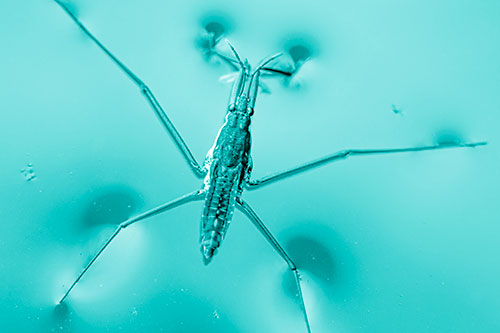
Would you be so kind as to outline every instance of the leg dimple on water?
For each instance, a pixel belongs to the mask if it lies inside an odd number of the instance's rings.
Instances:
[[[435,136],[435,143],[442,146],[452,146],[463,143],[464,142],[460,134],[456,131],[449,129],[445,129],[437,132]]]
[[[293,45],[286,50],[294,62],[295,64],[300,63],[302,63],[308,60],[311,56],[311,51],[306,46],[299,44],[295,44],[297,45]]]
[[[207,23],[204,28],[208,33],[213,34],[213,35],[216,40],[218,39],[225,33],[226,29],[222,23],[216,21],[212,21],[208,23]]]
[[[222,38],[227,35],[230,30],[231,25],[226,15],[218,14],[210,14],[212,15],[207,15],[200,21],[201,30],[197,38],[197,45],[204,53],[205,57],[210,58],[216,52],[215,48]]]

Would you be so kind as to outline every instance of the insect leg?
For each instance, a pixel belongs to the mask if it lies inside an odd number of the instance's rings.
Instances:
[[[135,223],[140,221],[154,216],[189,202],[201,199],[203,193],[202,190],[197,190],[197,191],[187,194],[157,207],[147,211],[134,217],[128,219],[120,224],[111,235],[92,259],[85,267],[76,279],[71,285],[58,303],[62,303],[71,291],[80,280],[83,276],[94,263],[101,254],[111,242],[119,233],[123,229]]]
[[[234,71],[238,71],[240,68],[237,60],[222,54],[219,52],[215,50],[212,53],[221,59],[224,62],[231,67]]]
[[[227,64],[234,70],[236,71],[240,69],[237,65],[238,61],[235,59],[226,56],[217,51],[213,51],[214,55],[218,56],[219,58]],[[281,75],[289,77],[293,75],[291,74],[293,73],[283,70],[265,66],[260,69],[263,71],[265,71],[272,75]]]
[[[468,143],[438,144],[434,145],[405,148],[387,149],[355,149],[343,150],[324,157],[289,169],[274,173],[256,180],[251,180],[246,183],[247,189],[254,189],[259,187],[309,170],[332,162],[345,159],[351,156],[360,156],[384,154],[423,151],[450,148],[458,148],[482,146],[488,144],[485,142],[477,142],[475,143]]]
[[[194,156],[185,142],[167,115],[154,95],[146,84],[138,77],[123,63],[100,42],[77,18],[61,0],[54,0],[70,17],[89,38],[96,43],[99,48],[110,57],[113,62],[137,85],[148,102],[164,128],[169,134],[177,147],[192,169],[195,174],[200,177],[204,176],[205,171],[196,160]]]
[[[227,56],[219,52],[214,48],[211,51],[212,54],[218,57],[225,63],[231,67],[234,71],[236,71],[240,70],[239,64],[238,60]],[[280,75],[289,77],[292,76],[292,73],[288,71],[283,70],[265,66],[264,65],[261,69],[261,70],[267,72],[267,74],[274,75]]]
[[[241,199],[237,199],[237,206],[250,220],[266,239],[274,249],[282,258],[287,264],[289,268],[294,275],[298,295],[300,299],[300,302],[303,313],[307,331],[309,333],[311,332],[307,313],[301,287],[300,280],[300,275],[298,270],[296,266],[292,260],[269,230],[255,212],[245,201]]]
[[[277,69],[269,67],[264,67],[260,70],[269,72],[269,74],[282,75],[288,77],[292,76],[294,74],[288,71]]]

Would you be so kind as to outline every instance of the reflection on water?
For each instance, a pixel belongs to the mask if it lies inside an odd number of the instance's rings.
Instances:
[[[171,332],[238,332],[237,326],[228,315],[228,312],[223,309],[218,310],[204,299],[190,293],[170,291],[165,293],[159,293],[136,309],[136,328],[141,330]]]

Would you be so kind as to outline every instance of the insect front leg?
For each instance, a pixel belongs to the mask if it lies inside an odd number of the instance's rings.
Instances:
[[[295,264],[286,252],[255,212],[245,201],[241,199],[237,199],[237,207],[246,215],[259,231],[263,235],[273,248],[281,257],[286,263],[291,271],[294,275],[295,280],[297,289],[297,293],[300,299],[301,308],[303,312],[305,322],[308,333],[311,333],[311,331],[302,291],[300,280],[300,275],[296,265]]]
[[[135,223],[157,215],[192,201],[199,200],[203,197],[204,192],[201,190],[197,190],[197,191],[187,194],[176,199],[161,205],[129,219],[123,222],[118,226],[110,237],[105,242],[97,253],[85,267],[68,289],[59,302],[60,304],[64,301],[71,291],[84,275],[113,240],[118,235],[120,231],[131,225]]]
[[[246,185],[248,189],[255,189],[260,187],[285,178],[302,173],[311,169],[333,162],[345,159],[351,156],[362,156],[388,154],[410,152],[434,150],[449,148],[460,148],[481,146],[488,144],[485,142],[478,142],[474,143],[439,144],[426,146],[421,146],[406,148],[384,149],[355,149],[343,150],[324,157],[289,169],[274,173],[259,179],[247,182]]]
[[[161,124],[171,137],[175,144],[194,172],[197,176],[202,177],[205,175],[205,171],[197,161],[189,148],[169,118],[148,86],[123,63],[97,39],[78,19],[61,0],[54,0],[70,17],[87,36],[121,69],[139,88],[159,120]]]

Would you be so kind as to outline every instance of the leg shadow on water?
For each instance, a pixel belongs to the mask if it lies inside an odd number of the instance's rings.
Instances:
[[[286,233],[284,245],[285,249],[296,264],[304,279],[306,275],[321,287],[321,292],[329,297],[327,298],[342,300],[350,296],[356,278],[357,264],[356,260],[350,250],[350,245],[337,233],[331,228],[325,225],[308,221],[307,223],[301,222],[296,222],[295,225],[303,226],[291,228]],[[296,294],[295,282],[293,276],[287,272],[283,277],[282,287],[285,293],[291,298],[295,298]]]
[[[66,303],[62,303],[56,305],[53,309],[51,318],[50,319],[50,325],[49,325],[52,329],[52,331],[56,331],[65,332],[71,331],[72,325],[72,318],[71,320],[72,312]]]
[[[445,146],[448,145],[454,145],[466,142],[465,140],[464,142],[462,135],[456,131],[451,129],[441,129],[435,134],[434,139],[435,143],[441,145]]]
[[[137,211],[142,202],[138,193],[132,189],[123,185],[112,185],[95,190],[83,206],[81,218],[83,228],[89,227],[93,227],[101,225],[112,224],[116,225],[124,221]]]

